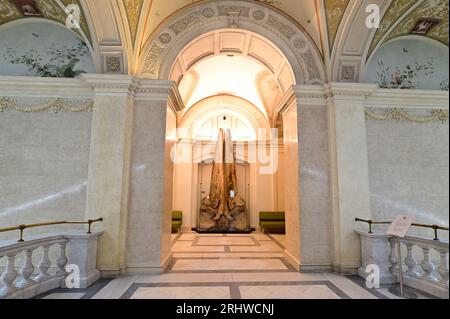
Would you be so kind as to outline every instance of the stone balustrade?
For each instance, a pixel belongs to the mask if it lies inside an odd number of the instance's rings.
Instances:
[[[400,261],[404,270],[403,275],[405,285],[441,298],[449,299],[449,266],[448,262],[449,254],[449,244],[444,242],[412,237],[399,238],[390,236],[385,234],[369,234],[366,232],[356,231],[361,240],[361,247],[362,265],[358,272],[361,277],[365,278],[370,274],[365,271],[369,265],[377,265],[380,270],[380,284],[391,284],[399,281],[398,274],[398,265]],[[397,245],[402,245],[402,258],[399,260]],[[432,259],[432,254],[437,257]]]
[[[9,241],[0,242],[0,262],[5,262],[5,267],[0,273],[0,299],[27,299],[57,288],[66,288],[66,279],[70,272],[66,271],[76,269],[79,280],[79,288],[86,288],[92,284],[100,278],[100,272],[96,269],[97,241],[103,232],[98,232],[91,234],[71,233],[59,235],[52,235],[42,236],[20,243]],[[58,249],[57,257],[52,257],[50,249]],[[37,256],[39,263],[33,263]]]

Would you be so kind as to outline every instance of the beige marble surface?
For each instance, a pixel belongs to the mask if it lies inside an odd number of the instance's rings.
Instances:
[[[263,270],[285,270],[288,268],[278,259],[217,259],[219,260],[211,259],[198,259],[192,260],[184,259],[180,259],[175,262],[172,270],[195,271],[202,270],[206,271],[211,270]]]
[[[239,288],[243,299],[340,299],[340,297],[338,296],[326,286],[318,285],[300,285],[298,286],[242,286]]]
[[[242,246],[249,245],[256,245],[252,238],[246,237],[200,237],[197,242],[196,245],[205,246],[210,246],[214,245],[218,246],[233,245],[244,245]]]
[[[161,287],[150,288],[139,288],[131,298],[132,299],[199,299],[230,299],[230,292],[228,287]]]

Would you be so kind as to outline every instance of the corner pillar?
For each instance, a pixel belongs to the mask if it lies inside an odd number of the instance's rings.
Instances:
[[[171,158],[171,151],[176,142],[177,113],[182,110],[182,101],[174,82],[158,80],[142,80],[137,83],[135,94],[133,130],[131,157],[130,221],[128,226],[127,255],[127,263],[128,273],[137,274],[141,273],[156,274],[163,272],[171,260],[171,218],[173,194],[173,178],[174,164]]]
[[[127,236],[128,194],[129,189],[131,126],[133,106],[132,90],[134,81],[132,77],[121,75],[86,75],[82,77],[94,91],[94,106],[92,127],[86,208],[86,219],[104,218],[103,225],[93,226],[95,228],[102,227],[104,234],[99,238],[98,247],[97,266],[104,277],[116,276],[126,269],[125,258],[125,244]]]
[[[368,158],[365,110],[365,100],[377,89],[377,85],[333,83],[328,86],[328,109],[331,182],[334,247],[334,260],[333,264],[336,272],[343,274],[356,274],[358,269],[361,265],[361,258],[360,241],[354,230],[356,217],[370,219],[371,215]]]

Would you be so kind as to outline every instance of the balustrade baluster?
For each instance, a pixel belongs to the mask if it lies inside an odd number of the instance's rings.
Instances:
[[[425,273],[424,278],[430,281],[435,283],[439,281],[439,279],[436,272],[436,268],[435,265],[431,262],[430,253],[430,248],[425,247],[421,246],[423,250],[424,257],[421,266]]]
[[[408,268],[408,270],[404,274],[412,277],[417,278],[421,276],[421,272],[413,255],[413,249],[414,245],[412,243],[406,242],[405,244],[407,248],[407,255],[405,259],[405,263]]]
[[[445,249],[443,250],[438,250],[438,251],[440,255],[440,265],[438,269],[438,273],[440,274],[441,278],[440,283],[444,286],[449,287],[449,264],[448,259],[449,251]]]
[[[38,267],[40,271],[39,275],[34,279],[37,281],[44,281],[50,279],[51,277],[48,273],[49,267],[50,269],[51,263],[49,257],[49,251],[50,245],[44,245],[43,248],[42,257]]]
[[[56,273],[57,276],[65,276],[66,274],[65,266],[67,265],[68,259],[66,255],[66,249],[67,243],[65,242],[61,242],[63,243],[59,243],[60,249],[60,253],[59,257],[57,261],[58,270]]]
[[[14,282],[18,275],[17,271],[15,269],[15,259],[17,254],[13,254],[6,255],[7,259],[7,263],[4,271],[0,278],[1,278],[2,282],[3,282],[3,286],[0,290],[0,297],[9,295],[10,294],[14,292],[19,289],[14,285]]]
[[[32,258],[33,250],[35,249],[27,249],[25,252],[25,260],[23,265],[20,271],[20,273],[22,277],[21,281],[16,285],[20,288],[25,288],[30,286],[36,283],[31,277],[35,269],[35,268],[32,262]]]
[[[396,249],[397,242],[393,240],[390,240],[389,242],[391,250],[390,249],[390,254],[389,259],[391,263],[391,267],[390,270],[392,274],[396,275],[398,272],[398,268],[397,263],[398,265],[398,260],[397,247]]]

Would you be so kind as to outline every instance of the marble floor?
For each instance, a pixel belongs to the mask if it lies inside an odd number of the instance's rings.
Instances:
[[[367,290],[362,279],[355,277],[344,277],[329,273],[318,274],[297,272],[284,258],[284,235],[269,235],[257,233],[241,235],[183,233],[172,236],[173,261],[165,273],[160,275],[127,276],[113,280],[102,280],[86,290],[70,290],[58,289],[39,297],[49,299],[393,299],[397,298],[388,292],[387,286],[377,290]],[[427,298],[421,294],[419,298]]]

